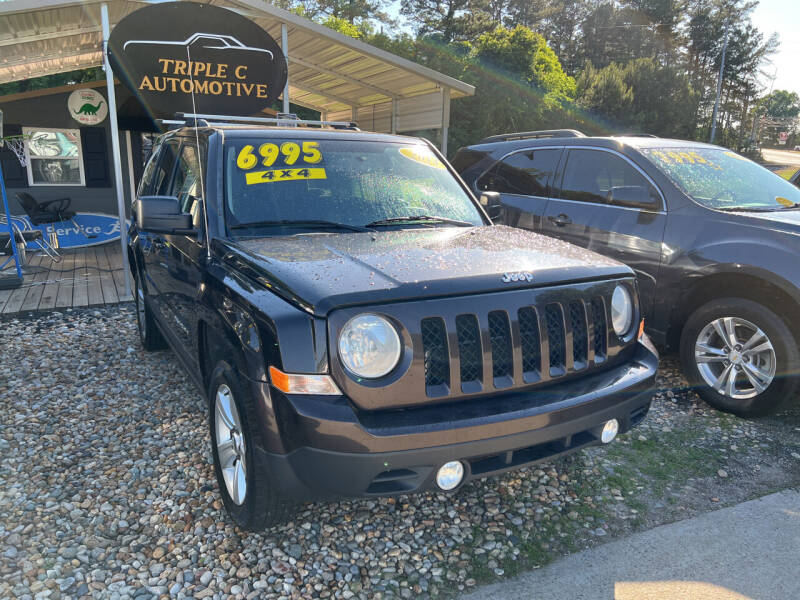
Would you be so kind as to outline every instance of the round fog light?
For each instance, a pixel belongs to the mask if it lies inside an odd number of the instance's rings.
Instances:
[[[455,488],[460,484],[464,476],[464,469],[463,464],[459,461],[452,461],[444,464],[438,471],[436,477],[436,483],[442,490],[447,491],[453,490]]]
[[[612,419],[604,424],[601,434],[601,439],[602,443],[607,444],[611,442],[616,436],[619,430],[619,423],[616,419]]]

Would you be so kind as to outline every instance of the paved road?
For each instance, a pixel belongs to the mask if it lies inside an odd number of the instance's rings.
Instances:
[[[464,596],[461,600],[586,600],[614,598],[618,600],[742,600],[795,600],[800,598],[800,491],[786,491],[647,531],[573,555],[504,583],[491,585]]]
[[[800,166],[800,152],[788,150],[762,149],[762,155],[765,161],[778,164]]]

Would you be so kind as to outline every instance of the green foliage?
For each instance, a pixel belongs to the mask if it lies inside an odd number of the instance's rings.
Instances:
[[[797,117],[800,113],[800,98],[797,93],[785,90],[776,90],[761,100],[760,105],[765,115],[769,117],[778,119],[793,118]]]
[[[445,43],[460,40],[473,40],[480,34],[493,28],[494,21],[489,13],[489,0],[401,0],[400,12],[409,19],[416,29],[418,35],[423,37],[435,35]]]
[[[580,105],[589,111],[608,120],[623,125],[630,115],[630,109],[633,103],[634,95],[632,88],[626,83],[623,70],[618,64],[612,63],[601,69],[597,69],[588,61],[585,68],[578,78],[577,85]]]
[[[333,16],[329,16],[323,21],[323,25],[344,35],[357,39],[363,39],[367,37],[372,33],[372,29],[368,22],[364,21],[358,24],[356,24],[344,18]]]
[[[607,121],[609,125],[620,131],[648,133],[666,137],[691,138],[694,133],[694,122],[697,104],[697,95],[690,86],[687,77],[676,68],[662,65],[653,59],[644,58],[631,61],[624,65],[612,63],[601,69],[597,69],[587,62],[577,81],[579,104],[594,115]]]
[[[558,58],[541,35],[522,25],[511,28],[499,27],[480,36],[477,42],[474,56],[480,63],[494,68],[544,91],[548,101],[556,100],[560,101],[574,99],[576,89],[575,80],[564,72]]]

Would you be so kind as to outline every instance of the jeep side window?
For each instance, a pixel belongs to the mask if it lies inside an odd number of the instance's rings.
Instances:
[[[503,159],[478,180],[478,189],[482,191],[493,191],[509,194],[537,196],[548,196],[547,188],[550,177],[556,166],[560,151],[556,149],[534,149],[515,153]]]
[[[152,184],[160,156],[160,144],[156,142],[153,147],[149,158],[143,172],[142,178],[137,189],[137,195],[140,196],[152,195]]]
[[[154,174],[152,190],[153,195],[159,195],[164,196],[169,195],[172,179],[174,169],[180,144],[180,140],[172,139],[163,144],[161,149],[160,156],[157,167]]]
[[[571,149],[565,167],[560,197],[564,199],[605,204],[609,203],[609,192],[616,187],[643,187],[648,190],[652,198],[658,198],[657,192],[644,176],[625,160],[609,152],[600,150],[580,149]],[[625,206],[625,202],[615,202],[612,204]]]
[[[177,197],[182,212],[193,215],[194,226],[197,227],[200,213],[200,204],[202,200],[202,192],[200,179],[201,169],[196,146],[192,144],[187,144],[182,147],[170,195]]]

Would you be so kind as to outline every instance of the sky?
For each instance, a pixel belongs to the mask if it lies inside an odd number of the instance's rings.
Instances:
[[[765,71],[771,76],[777,71],[777,76],[774,83],[774,89],[786,89],[800,94],[800,0],[762,0],[752,15],[752,22],[766,37],[773,32],[778,32],[781,44],[778,51],[772,58],[772,65],[766,65]],[[769,83],[768,79],[765,83],[768,89]]]

